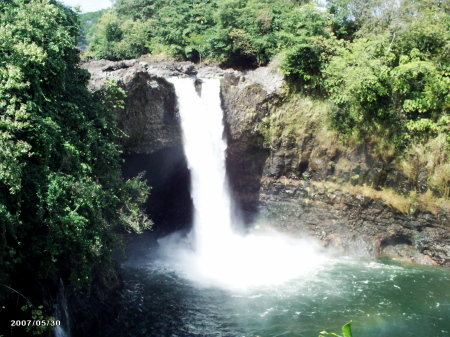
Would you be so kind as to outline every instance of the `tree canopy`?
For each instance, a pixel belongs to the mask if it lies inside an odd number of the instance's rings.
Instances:
[[[54,0],[13,0],[0,2],[0,259],[0,282],[37,299],[36,284],[49,284],[57,277],[66,280],[71,287],[89,293],[89,286],[98,273],[111,267],[111,250],[117,241],[116,233],[131,230],[140,231],[151,224],[139,208],[146,198],[148,190],[144,182],[134,179],[124,182],[120,170],[120,150],[116,142],[118,135],[111,104],[114,94],[121,94],[114,84],[97,94],[90,93],[86,88],[88,73],[78,67],[79,57],[75,46],[79,29],[78,15]],[[8,290],[2,288],[3,300],[8,298]]]

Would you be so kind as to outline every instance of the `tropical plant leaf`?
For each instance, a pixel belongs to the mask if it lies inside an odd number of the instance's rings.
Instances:
[[[346,324],[342,327],[342,331],[343,337],[352,337],[351,324],[351,320],[350,322]]]

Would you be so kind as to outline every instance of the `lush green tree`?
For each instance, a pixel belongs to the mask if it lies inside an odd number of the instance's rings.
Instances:
[[[118,0],[114,3],[114,7],[119,17],[128,17],[134,20],[145,20],[150,18],[154,16],[157,11],[164,3],[163,1],[159,0]]]
[[[89,44],[90,37],[94,32],[94,28],[99,19],[103,15],[104,10],[100,10],[100,11],[84,13],[85,14],[80,14],[80,30],[77,42],[78,47],[82,50],[86,50]]]
[[[101,273],[111,267],[111,251],[117,241],[115,233],[130,230],[140,231],[152,224],[138,208],[145,199],[149,189],[138,179],[123,182],[120,169],[120,150],[116,142],[118,131],[112,113],[112,98],[121,92],[112,84],[100,94],[90,94],[86,88],[88,73],[77,66],[79,60],[75,46],[78,32],[78,15],[54,0],[11,0],[0,4],[0,119],[0,282],[25,294],[30,298],[41,300],[38,288],[42,291],[59,277],[67,281],[71,288],[88,292],[93,279],[102,280]]]
[[[448,13],[437,7],[431,7],[419,15],[416,10],[414,17],[402,17],[400,26],[395,29],[391,26],[382,34],[368,34],[364,37],[358,38],[340,48],[337,56],[333,57],[325,72],[327,89],[336,108],[332,116],[335,127],[344,133],[358,132],[362,135],[373,135],[376,130],[382,130],[397,148],[403,148],[413,137],[419,140],[435,135],[439,130],[438,125],[442,123],[442,117],[448,115],[450,82],[448,46],[450,42],[448,33],[450,30]]]
[[[204,36],[209,28],[213,25],[213,21],[214,3],[210,0],[201,0],[191,1],[175,0],[172,4],[161,7],[154,18],[152,32],[153,36],[149,44],[151,50],[153,45],[159,46],[163,45],[170,49],[170,55],[184,59],[188,59],[194,57],[193,53],[196,47],[200,49],[197,52],[203,51]]]
[[[327,16],[311,5],[305,6],[301,3],[288,1],[279,2],[271,0],[264,1],[244,0],[198,0],[194,1],[180,0],[173,0],[169,3],[159,0],[121,0],[116,3],[113,10],[105,14],[99,22],[91,39],[91,47],[87,55],[99,58],[115,59],[136,57],[139,53],[149,52],[153,54],[163,53],[171,57],[194,60],[207,59],[222,61],[226,65],[245,67],[267,64],[276,54],[297,43],[296,37],[326,36]],[[132,26],[140,22],[147,28],[138,40],[136,34],[128,34]],[[133,41],[134,50],[128,41]]]
[[[98,58],[105,58],[113,60],[117,60],[131,58],[136,58],[148,52],[147,43],[152,28],[149,22],[145,21],[128,19],[121,21],[112,10],[108,10],[100,17],[90,37],[91,43],[88,51],[88,55]]]
[[[322,70],[328,63],[328,59],[334,52],[336,42],[334,38],[328,31],[328,19],[327,14],[321,12],[314,6],[303,6],[292,10],[283,12],[276,19],[274,24],[277,28],[275,36],[278,45],[277,49],[282,51],[283,58],[280,67],[282,71],[292,79],[299,81],[300,86],[315,87],[321,86],[322,80]]]

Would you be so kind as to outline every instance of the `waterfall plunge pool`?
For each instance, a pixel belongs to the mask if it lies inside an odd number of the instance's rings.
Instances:
[[[348,258],[331,259],[299,278],[275,285],[257,286],[245,289],[225,289],[215,286],[207,286],[183,277],[173,265],[159,258],[157,247],[153,246],[145,255],[140,252],[123,264],[125,286],[122,310],[114,325],[110,326],[105,337],[149,336],[208,337],[212,336],[231,337],[317,337],[322,330],[339,332],[342,325],[352,319],[353,337],[400,337],[413,336],[434,337],[450,335],[450,269],[377,261],[360,261]]]

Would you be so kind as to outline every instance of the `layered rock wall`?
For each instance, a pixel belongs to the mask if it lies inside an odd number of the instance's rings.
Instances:
[[[402,261],[450,267],[450,238],[449,234],[450,220],[448,214],[441,214],[419,213],[412,215],[407,215],[389,206],[381,199],[375,199],[359,194],[352,194],[335,187],[327,188],[326,184],[316,184],[310,181],[295,181],[290,180],[286,182],[266,177],[262,183],[259,201],[260,221],[264,224],[269,224],[289,233],[298,236],[307,235],[313,237],[324,246],[335,249],[339,253],[360,258],[370,258],[380,256],[389,256]]]

